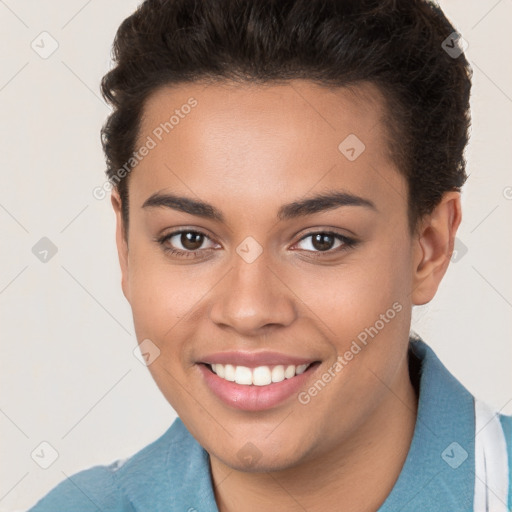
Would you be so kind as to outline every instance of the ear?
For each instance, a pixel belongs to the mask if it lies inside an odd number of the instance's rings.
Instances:
[[[454,248],[455,236],[462,218],[460,199],[460,192],[451,191],[444,194],[441,201],[430,214],[420,221],[414,242],[413,271],[413,277],[411,297],[413,305],[421,305],[430,302],[434,296],[446,271],[451,260],[451,256]]]
[[[111,194],[111,202],[115,213],[116,221],[116,243],[122,278],[121,282],[123,293],[128,301],[130,303],[129,292],[129,284],[128,273],[129,269],[128,246],[128,242],[125,235],[125,229],[122,212],[122,202],[118,191],[115,187]]]

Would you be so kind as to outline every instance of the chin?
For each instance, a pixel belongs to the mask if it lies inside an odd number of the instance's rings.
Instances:
[[[252,461],[241,462],[238,457],[228,460],[222,462],[234,470],[249,473],[263,473],[284,471],[300,464],[301,459],[296,457],[292,458],[287,458],[280,455],[268,455],[262,454],[258,460]]]
[[[301,464],[305,459],[305,453],[302,451],[298,452],[293,446],[285,446],[283,442],[278,444],[254,440],[254,442],[248,441],[234,445],[229,447],[230,452],[215,450],[207,450],[225,465],[233,470],[250,473],[275,472],[286,470]],[[241,444],[241,449],[235,447]]]

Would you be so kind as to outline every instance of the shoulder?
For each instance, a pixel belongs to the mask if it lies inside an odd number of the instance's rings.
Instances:
[[[84,512],[101,510],[105,512],[121,512],[134,510],[128,507],[115,480],[114,473],[115,463],[109,466],[95,466],[68,477],[60,483],[32,507],[28,512],[63,512],[80,511]]]
[[[67,477],[42,498],[31,508],[26,512],[96,512],[100,510],[104,512],[132,512],[136,510],[130,498],[131,493],[136,487],[140,487],[150,477],[154,486],[157,482],[158,475],[166,474],[162,470],[166,465],[178,446],[184,441],[184,429],[181,421],[178,417],[166,432],[160,437],[127,459],[119,459],[108,465],[97,465],[81,471]]]

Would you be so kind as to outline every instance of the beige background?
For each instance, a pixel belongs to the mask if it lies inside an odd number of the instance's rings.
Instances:
[[[91,195],[94,187],[104,184],[104,163],[98,132],[109,111],[99,94],[99,79],[109,68],[110,48],[117,25],[139,4],[134,0],[107,0],[38,1],[0,0],[1,63],[0,70],[0,122],[1,148],[0,226],[2,235],[0,254],[0,390],[0,437],[2,460],[0,475],[0,512],[23,510],[68,475],[91,466],[129,456],[162,434],[176,416],[159,392],[146,369],[131,353],[136,346],[129,307],[122,294],[114,238],[114,219],[108,199],[98,200]],[[434,302],[415,311],[415,328],[434,349],[444,363],[471,392],[502,411],[512,415],[512,279],[512,176],[511,172],[512,110],[512,0],[445,0],[440,3],[469,44],[467,53],[474,70],[472,139],[467,153],[470,177],[463,194],[464,219],[458,235],[466,250],[451,266]],[[31,453],[45,440],[58,452],[58,459],[46,470],[31,459]],[[30,44],[45,30],[60,46],[51,56],[43,60]],[[42,237],[48,237],[59,251],[45,264],[37,259],[31,249]],[[51,49],[50,36],[44,46]]]

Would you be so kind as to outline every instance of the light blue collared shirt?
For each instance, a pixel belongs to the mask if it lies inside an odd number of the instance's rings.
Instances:
[[[429,346],[420,339],[411,338],[410,348],[421,362],[418,413],[413,438],[404,466],[391,492],[377,512],[473,512],[475,485],[475,399],[469,392],[443,365]],[[95,466],[77,473],[63,481],[27,512],[218,512],[213,492],[208,454],[189,432],[179,417],[168,430],[159,438],[125,461],[117,461],[108,466]],[[506,451],[505,460],[508,467],[508,502],[502,505],[512,511],[512,416],[496,415],[504,433]]]

